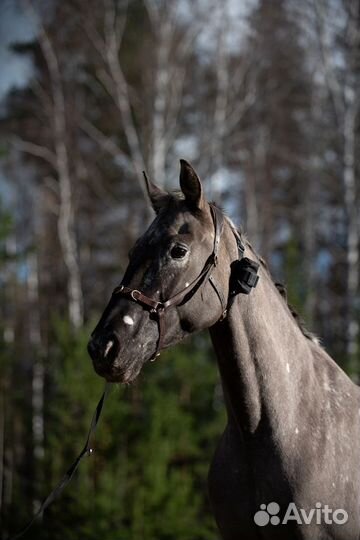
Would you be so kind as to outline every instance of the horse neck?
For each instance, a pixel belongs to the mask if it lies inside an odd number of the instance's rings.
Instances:
[[[257,286],[249,295],[239,294],[232,305],[225,320],[214,325],[210,330],[211,337],[218,360],[229,421],[234,423],[243,431],[254,434],[262,422],[270,423],[273,431],[281,431],[283,426],[292,426],[295,433],[301,398],[298,388],[307,385],[307,390],[312,382],[311,374],[312,362],[311,348],[315,346],[303,334],[290,312],[288,307],[273,283],[267,270],[261,265],[259,271],[260,278]],[[249,245],[244,254],[250,258],[258,259]]]

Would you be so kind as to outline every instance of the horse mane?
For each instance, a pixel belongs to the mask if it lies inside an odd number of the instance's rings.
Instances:
[[[292,305],[288,302],[287,295],[287,290],[285,285],[274,280],[267,264],[263,258],[258,254],[251,244],[242,230],[234,224],[232,220],[226,214],[222,208],[214,202],[209,203],[217,207],[223,214],[225,219],[236,236],[238,236],[243,243],[252,250],[257,257],[261,266],[266,272],[285,303],[292,317],[296,322],[304,337],[316,344],[320,345],[319,339],[315,334],[308,330],[303,319]],[[169,194],[169,203],[173,202],[175,204],[184,199],[183,193],[180,191],[174,191]]]
[[[308,330],[303,319],[292,305],[288,302],[286,286],[283,284],[274,280],[272,276],[268,266],[265,260],[260,256],[258,254],[249,241],[246,236],[240,228],[236,227],[230,218],[224,214],[226,220],[230,226],[235,235],[239,236],[242,242],[254,252],[257,257],[259,262],[261,266],[266,272],[270,278],[280,295],[286,304],[289,311],[304,336],[311,341],[319,345],[320,345],[319,338],[315,334]]]

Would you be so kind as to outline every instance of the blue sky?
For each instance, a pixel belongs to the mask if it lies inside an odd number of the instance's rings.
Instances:
[[[25,85],[32,72],[32,68],[30,60],[19,55],[14,54],[8,47],[15,42],[24,42],[32,40],[36,31],[35,24],[22,8],[20,0],[0,0],[0,100],[4,97],[7,91],[14,87],[21,87]]]
[[[14,87],[22,87],[26,85],[32,73],[32,65],[30,59],[12,52],[10,48],[11,44],[17,42],[25,42],[30,41],[34,38],[36,31],[35,23],[27,16],[23,7],[21,7],[21,0],[0,0],[0,104],[9,90]],[[6,176],[0,162],[0,195],[6,205],[10,205],[14,195],[11,185],[11,180]]]
[[[25,86],[32,72],[31,61],[27,58],[15,54],[9,50],[9,46],[15,42],[24,42],[31,41],[34,37],[36,33],[36,25],[29,14],[26,13],[25,4],[22,0],[0,0],[0,101],[12,87],[20,87]],[[245,31],[245,27],[241,27],[241,21],[255,4],[256,0],[226,0],[231,21],[236,24],[236,32],[229,32],[230,45],[238,47],[239,45],[238,41],[243,33],[239,34],[239,28]],[[211,34],[214,28],[209,20],[209,29],[204,29],[200,45],[205,49],[210,48],[214,43]],[[187,1],[179,0],[179,7],[183,6],[186,12],[189,9]],[[216,13],[213,23],[216,24],[217,18]],[[206,5],[206,0],[202,0]]]

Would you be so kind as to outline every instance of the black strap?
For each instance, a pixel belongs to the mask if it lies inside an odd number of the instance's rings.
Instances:
[[[226,317],[227,313],[227,302],[221,290],[216,284],[214,279],[212,275],[210,275],[209,278],[209,282],[213,288],[221,304],[222,308],[222,314],[220,318],[220,320],[222,320]]]
[[[178,306],[185,302],[196,293],[198,287],[209,279],[219,298],[223,309],[222,314],[222,319],[226,314],[226,305],[219,292],[216,287],[215,282],[211,281],[211,273],[213,269],[217,264],[219,246],[224,224],[224,217],[221,211],[214,205],[210,203],[210,209],[215,229],[214,238],[213,250],[199,275],[190,283],[167,300],[163,302],[155,300],[137,289],[133,289],[122,284],[114,289],[113,296],[120,295],[125,296],[129,299],[143,306],[147,309],[156,317],[158,325],[158,339],[154,353],[150,359],[152,361],[158,357],[163,346],[165,331],[165,323],[164,316],[165,312],[169,307]],[[98,324],[97,328],[103,320],[103,317]]]
[[[82,450],[71,466],[69,468],[61,480],[42,503],[40,507],[29,523],[18,533],[9,540],[16,540],[24,535],[52,502],[59,497],[61,493],[71,480],[79,464],[85,455],[91,455],[92,452],[91,443],[97,427],[103,406],[110,389],[110,383],[106,383],[105,386],[104,391],[99,401],[92,418],[89,430],[85,444]]]
[[[239,255],[238,259],[242,259],[244,255],[245,249],[244,245],[243,245],[239,234],[237,233],[236,232],[235,237],[236,241]]]

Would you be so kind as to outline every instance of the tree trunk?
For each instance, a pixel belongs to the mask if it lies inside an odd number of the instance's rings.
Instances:
[[[4,473],[4,462],[5,440],[5,407],[4,388],[1,387],[0,392],[0,515],[2,514],[3,502]]]
[[[359,217],[356,193],[355,138],[357,112],[357,99],[353,88],[347,87],[345,89],[347,105],[345,110],[344,121],[344,171],[343,176],[345,205],[347,217],[347,251],[346,255],[348,268],[347,277],[347,353],[350,370],[353,366],[353,364],[357,359],[358,352],[359,328],[358,315],[355,304],[359,286]]]
[[[155,94],[153,118],[152,157],[151,155],[153,177],[157,184],[164,187],[165,183],[166,135],[166,121],[167,93],[169,90],[169,78],[170,72],[168,63],[172,39],[172,26],[168,17],[163,24],[161,24],[159,31],[159,42],[157,54],[157,66],[155,78]]]
[[[228,0],[221,1],[218,7],[220,11],[219,16],[220,20],[217,35],[217,51],[215,73],[216,71],[216,94],[210,150],[210,173],[212,177],[211,191],[210,196],[214,198],[214,186],[217,176],[221,171],[224,164],[224,140],[226,128],[226,122],[228,106],[228,94],[229,76],[228,57],[226,47],[226,41],[229,31]]]
[[[58,233],[65,263],[68,273],[68,300],[69,318],[72,324],[76,329],[83,324],[83,297],[80,270],[78,260],[78,251],[75,230],[73,201],[69,159],[66,144],[66,109],[61,76],[57,56],[46,33],[43,28],[40,34],[40,43],[50,73],[53,105],[54,139],[56,166],[59,183],[60,203],[58,223]]]
[[[39,299],[38,266],[37,257],[35,253],[29,260],[28,297],[28,302],[29,310],[32,315],[29,321],[29,339],[32,355],[34,359],[32,370],[32,438],[33,460],[33,511],[36,512],[40,504],[40,500],[37,496],[37,486],[43,483],[40,479],[43,470],[42,463],[44,456],[44,369],[42,358],[42,346],[40,326]]]

